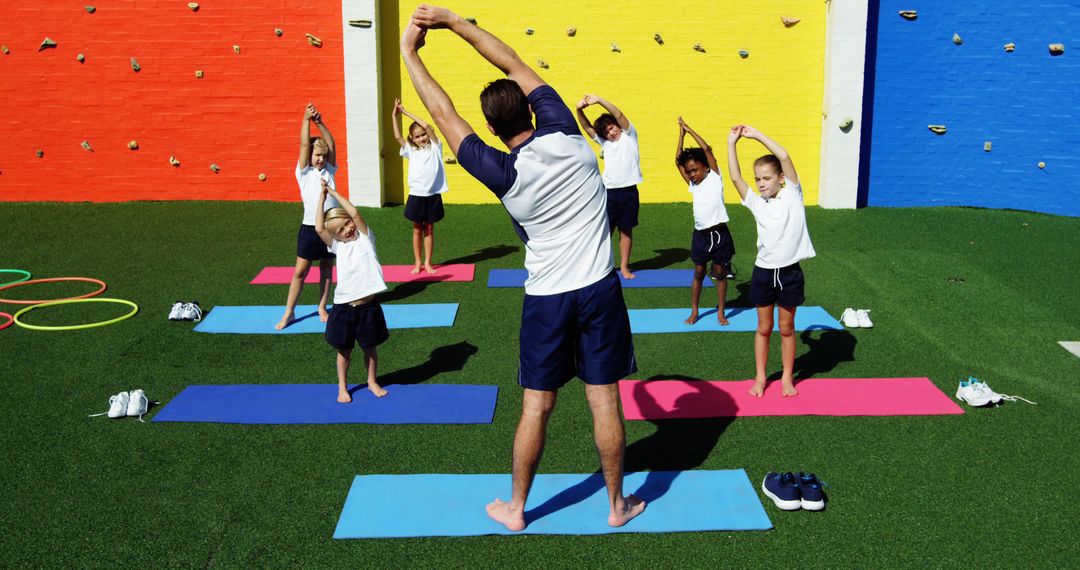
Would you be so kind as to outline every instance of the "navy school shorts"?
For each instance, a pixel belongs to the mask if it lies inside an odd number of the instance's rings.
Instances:
[[[638,225],[639,201],[639,193],[636,185],[624,188],[607,188],[607,212],[610,229],[630,229]]]
[[[731,262],[735,253],[735,249],[732,237],[726,223],[722,223],[705,230],[697,230],[693,232],[690,257],[695,265],[704,266],[711,260],[715,265],[719,265],[730,271],[731,267]]]
[[[441,194],[437,194],[432,196],[415,196],[410,194],[407,199],[404,211],[404,217],[413,222],[435,223],[443,219],[445,214]]]
[[[522,387],[535,390],[556,391],[576,375],[588,384],[612,384],[637,370],[627,310],[624,302],[619,278],[612,272],[596,283],[570,292],[541,296],[524,295],[519,343],[519,383]]]
[[[805,301],[804,292],[804,276],[800,264],[796,263],[779,269],[767,269],[755,266],[752,274],[749,292],[749,299],[756,306],[777,305],[785,307],[794,307],[802,305]]]
[[[297,257],[311,261],[315,261],[323,259],[334,259],[335,255],[329,252],[326,244],[322,240],[316,231],[314,226],[301,224],[297,239]]]
[[[374,347],[386,341],[389,335],[383,311],[380,304],[374,300],[364,304],[355,306],[347,304],[334,304],[331,309],[325,330],[324,337],[329,345],[339,350],[349,350],[353,348],[354,343],[365,349]]]

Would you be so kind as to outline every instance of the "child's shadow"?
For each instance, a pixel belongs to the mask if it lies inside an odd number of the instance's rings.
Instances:
[[[648,380],[655,381],[660,379],[687,380],[694,391],[680,396],[675,403],[674,410],[709,408],[730,411],[731,417],[682,419],[666,419],[648,420],[657,428],[654,433],[627,446],[624,461],[624,472],[648,471],[645,482],[631,493],[648,502],[654,502],[664,495],[681,472],[701,466],[716,446],[722,433],[732,423],[737,406],[728,395],[706,382],[680,375],[657,375]],[[598,470],[581,482],[557,494],[535,508],[525,511],[526,524],[587,499],[604,488],[603,473]],[[646,383],[636,383],[633,397],[645,417],[655,417],[663,414],[663,410],[646,389]]]
[[[411,367],[394,371],[378,377],[379,384],[385,387],[394,384],[418,384],[432,379],[442,373],[462,370],[469,358],[478,352],[478,348],[465,341],[459,343],[438,347],[432,350],[427,361]],[[362,388],[366,388],[366,384],[359,384],[349,391],[353,393]]]
[[[519,250],[516,246],[503,244],[494,246],[488,246],[473,253],[442,261],[439,265],[444,265],[472,263],[503,257]],[[398,301],[405,299],[422,292],[433,282],[438,282],[442,280],[437,275],[427,281],[415,281],[399,283],[390,291],[379,294],[378,299],[383,303]]]
[[[632,271],[643,270],[652,270],[661,269],[686,260],[690,255],[690,250],[683,248],[666,248],[653,250],[657,255],[652,258],[637,261],[631,264]]]
[[[807,351],[795,359],[793,373],[796,382],[832,371],[839,363],[854,361],[854,355],[857,339],[849,332],[845,330],[824,330],[815,340],[811,330],[805,330],[800,335],[801,342],[808,347]],[[769,376],[768,380],[777,380],[781,378],[783,371],[778,371]]]

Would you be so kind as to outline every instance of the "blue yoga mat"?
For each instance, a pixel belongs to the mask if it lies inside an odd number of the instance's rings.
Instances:
[[[636,494],[648,503],[645,512],[619,529],[607,526],[608,500],[601,473],[537,475],[526,506],[526,529],[521,533],[510,532],[487,516],[484,506],[498,496],[509,501],[511,474],[476,474],[361,475],[354,478],[333,538],[364,538],[442,536],[470,536],[500,534],[583,534],[639,533],[724,530],[767,530],[773,527],[744,470],[723,471],[672,471],[628,473],[624,481],[624,492]]]
[[[153,417],[153,422],[197,422],[253,424],[487,424],[492,422],[498,390],[497,386],[421,384],[385,386],[390,394],[378,399],[363,385],[351,387],[353,402],[349,404],[337,403],[337,384],[323,384],[284,384],[194,385],[186,387]]]
[[[296,320],[282,330],[275,330],[274,326],[281,318],[284,313],[284,306],[218,306],[213,308],[194,329],[196,332],[213,333],[270,334],[323,333],[326,325],[319,320],[316,305],[296,306],[295,312]],[[382,306],[389,329],[421,328],[428,327],[449,327],[453,325],[458,307],[458,303],[446,303],[442,304],[408,304],[400,305],[388,304]]]
[[[713,308],[699,311],[699,320],[693,325],[688,325],[683,322],[690,314],[690,308],[642,309],[632,309],[628,311],[631,325],[631,331],[638,334],[657,333],[701,332],[754,332],[757,327],[757,316],[755,308],[728,308],[725,312],[730,324],[726,326],[719,325],[716,315],[717,309]],[[795,330],[842,330],[843,326],[820,306],[799,306],[796,312],[795,319]],[[778,330],[778,317],[774,314],[774,330]]]
[[[693,279],[693,269],[663,269],[661,270],[645,270],[635,271],[635,279],[626,279],[620,276],[623,288],[651,288],[674,287],[689,287]],[[523,287],[528,274],[525,269],[492,269],[489,274],[487,288],[518,288]]]

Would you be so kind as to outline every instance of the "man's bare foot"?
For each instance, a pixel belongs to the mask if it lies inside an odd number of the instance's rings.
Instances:
[[[281,330],[288,326],[294,319],[294,314],[288,313],[282,317],[282,319],[274,326],[275,330]]]
[[[619,269],[623,278],[628,279],[633,279],[637,276],[631,272],[630,271],[627,267],[624,267]]]
[[[614,512],[609,515],[608,524],[613,527],[620,527],[626,524],[632,519],[641,514],[646,509],[646,502],[632,494],[624,498],[624,504],[621,512]]]
[[[425,271],[429,274],[436,274],[437,270],[432,266],[430,264],[426,264],[424,267]]]
[[[338,403],[351,403],[352,399],[351,395],[347,389],[343,389],[339,388],[339,393],[337,399]]]
[[[692,325],[696,323],[698,319],[698,312],[695,308],[691,313],[689,317],[684,321],[685,324]]]
[[[508,503],[497,498],[487,505],[486,509],[488,516],[497,522],[503,525],[509,530],[516,532],[523,530],[526,526],[524,518],[524,511],[515,509]]]
[[[328,310],[327,312],[325,308],[320,308],[318,311],[320,321],[324,323],[328,321],[329,315]]]
[[[782,395],[785,397],[789,397],[798,395],[798,390],[794,386],[792,380],[782,380]]]
[[[757,397],[761,397],[763,396],[766,383],[766,380],[762,379],[758,379],[760,380],[755,380],[755,382],[749,391],[748,391],[750,395]]]
[[[375,382],[368,382],[368,388],[376,397],[381,398],[387,395],[388,391]]]
[[[415,275],[419,274],[419,273],[421,269],[421,266],[418,262],[413,268],[410,272],[410,274]]]

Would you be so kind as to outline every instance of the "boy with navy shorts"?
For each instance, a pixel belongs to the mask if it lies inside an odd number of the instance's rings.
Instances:
[[[280,331],[294,321],[294,311],[312,263],[318,261],[320,274],[319,285],[320,295],[318,310],[321,322],[326,322],[329,315],[326,308],[333,271],[334,256],[326,247],[315,230],[316,208],[324,183],[335,189],[334,175],[337,170],[334,139],[315,106],[309,103],[305,109],[300,136],[300,151],[295,173],[304,207],[304,214],[297,238],[297,255],[288,293],[285,312],[274,328]],[[310,135],[309,122],[314,122],[323,136],[312,139]],[[328,198],[325,208],[338,207],[338,202],[333,198]]]
[[[611,231],[619,230],[620,272],[624,278],[632,279],[636,276],[629,269],[629,260],[633,244],[632,229],[638,225],[639,195],[637,186],[643,179],[641,171],[637,131],[620,109],[610,102],[595,95],[585,95],[577,105],[576,112],[578,122],[586,135],[600,145],[605,165],[602,176],[602,180],[607,190],[607,214]],[[607,111],[600,115],[595,122],[590,122],[583,110],[590,105],[599,105]]]
[[[779,314],[783,369],[781,380],[783,397],[798,395],[792,380],[797,340],[793,330],[796,308],[804,302],[804,278],[799,262],[816,255],[808,233],[801,184],[790,156],[786,149],[764,134],[747,125],[735,125],[728,136],[728,157],[730,176],[745,205],[754,216],[757,227],[757,256],[750,286],[749,298],[757,308],[758,324],[755,340],[756,376],[749,394],[760,397],[764,394],[770,336],[772,332],[774,309]],[[743,137],[757,140],[772,153],[758,158],[754,163],[754,175],[759,194],[749,191],[749,186],[742,178],[736,147],[738,140]]]
[[[350,403],[352,399],[347,380],[353,347],[359,345],[363,351],[368,389],[377,397],[384,397],[388,392],[377,383],[377,346],[387,340],[389,336],[383,311],[374,295],[387,289],[375,248],[375,235],[353,204],[339,195],[325,182],[319,198],[315,228],[321,241],[338,257],[338,280],[334,296],[334,303],[327,322],[324,336],[328,344],[337,350],[338,403]],[[323,204],[332,198],[341,205],[324,212]]]
[[[522,412],[514,439],[512,495],[508,503],[497,498],[486,506],[487,515],[514,532],[525,528],[524,506],[543,451],[547,423],[555,406],[557,390],[576,375],[584,380],[609,504],[608,525],[623,526],[646,509],[644,500],[622,494],[625,436],[619,406],[617,381],[637,370],[628,319],[618,277],[614,274],[604,187],[595,155],[574,122],[574,115],[558,95],[511,48],[490,33],[446,9],[422,4],[414,13],[401,39],[401,52],[414,87],[462,166],[500,198],[525,246],[527,272],[521,324],[519,384],[524,388]],[[448,28],[508,76],[491,83],[481,93],[481,106],[489,129],[511,152],[503,152],[485,144],[456,110],[448,95],[431,75],[418,53],[429,30]]]
[[[695,226],[691,246],[691,259],[694,264],[694,273],[691,295],[691,314],[684,322],[691,325],[697,322],[702,284],[709,261],[713,263],[712,270],[709,275],[716,287],[718,297],[717,318],[720,325],[729,325],[724,312],[728,278],[732,278],[731,264],[735,251],[733,240],[727,225],[729,217],[724,204],[722,177],[710,145],[679,117],[679,134],[676,161],[679,171],[693,196],[693,211]],[[684,148],[684,137],[688,132],[700,146],[697,148]]]

